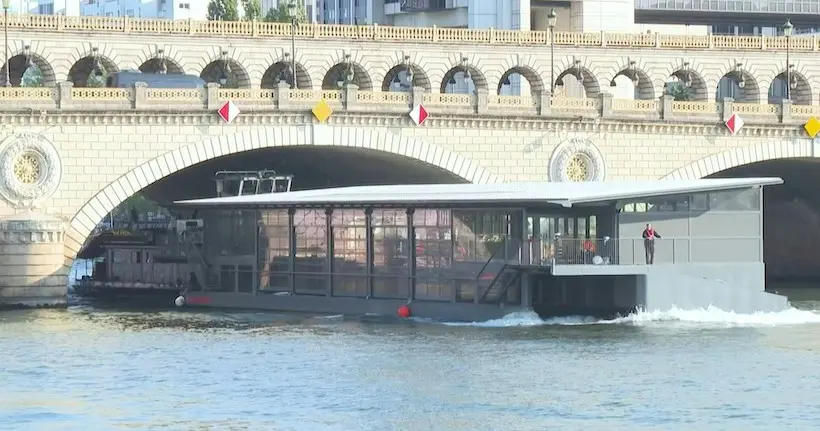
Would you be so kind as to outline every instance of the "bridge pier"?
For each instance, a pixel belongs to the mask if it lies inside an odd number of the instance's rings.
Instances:
[[[69,269],[64,263],[64,251],[65,223],[59,219],[33,212],[25,212],[0,220],[0,308],[43,307],[60,307],[66,305]]]

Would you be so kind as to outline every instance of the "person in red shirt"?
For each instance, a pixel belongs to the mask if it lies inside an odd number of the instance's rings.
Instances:
[[[656,230],[652,228],[651,224],[646,224],[646,228],[644,230],[642,234],[642,238],[644,239],[644,243],[646,259],[646,264],[650,265],[654,263],[655,246],[655,239],[661,239],[661,237]]]

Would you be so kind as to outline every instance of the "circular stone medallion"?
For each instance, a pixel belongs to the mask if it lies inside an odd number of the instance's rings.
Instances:
[[[552,155],[549,170],[549,180],[557,182],[577,182],[602,181],[605,177],[605,164],[600,150],[588,139],[580,138],[573,138],[558,145]]]
[[[61,177],[61,161],[55,146],[43,136],[33,133],[25,132],[15,134],[7,138],[0,146],[0,195],[13,205],[19,207],[33,207],[40,201],[52,195],[59,185]]]

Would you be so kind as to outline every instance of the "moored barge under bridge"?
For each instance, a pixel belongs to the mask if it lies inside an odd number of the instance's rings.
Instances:
[[[651,310],[716,306],[734,312],[777,311],[790,307],[785,297],[764,291],[763,232],[763,186],[783,183],[780,178],[748,178],[740,179],[667,180],[624,182],[363,186],[181,201],[175,205],[197,209],[204,222],[203,253],[207,281],[199,291],[186,292],[187,305],[352,314],[392,314],[406,304],[415,316],[438,319],[475,321],[501,317],[514,311],[534,310],[543,316],[578,314],[608,316],[641,308]],[[649,222],[662,237],[655,242],[654,265],[646,264],[642,231]]]

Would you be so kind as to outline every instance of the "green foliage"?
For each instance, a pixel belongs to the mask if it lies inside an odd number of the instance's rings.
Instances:
[[[263,20],[268,22],[291,23],[291,16],[288,7],[288,3],[284,2],[279,2],[278,7],[269,9]],[[297,23],[303,23],[307,22],[306,11],[304,5],[297,2],[296,5],[296,19]]]
[[[207,19],[217,21],[239,21],[238,0],[210,0],[207,9]]]
[[[108,72],[103,68],[101,68],[100,71],[92,71],[89,76],[87,82],[87,87],[97,88],[106,87],[106,81],[108,76]]]
[[[42,72],[36,64],[30,67],[23,73],[21,81],[21,87],[42,87],[43,83],[42,84],[43,77]]]
[[[244,15],[244,19],[248,21],[256,21],[262,19],[262,9],[261,0],[243,0]]]
[[[674,101],[688,101],[692,100],[691,88],[686,86],[681,82],[669,82],[666,86],[666,94],[673,97]]]

